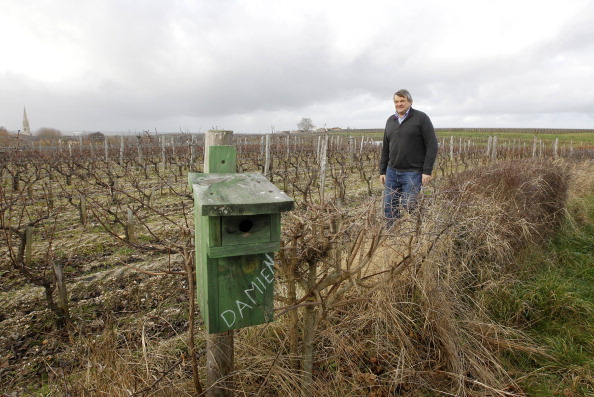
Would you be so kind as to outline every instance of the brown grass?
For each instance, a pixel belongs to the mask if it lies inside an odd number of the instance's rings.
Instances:
[[[517,254],[525,247],[549,236],[563,215],[570,174],[564,164],[535,161],[515,161],[467,171],[442,182],[427,191],[417,211],[404,217],[390,233],[384,232],[380,215],[368,214],[379,208],[377,197],[355,209],[303,208],[283,231],[302,235],[294,251],[317,266],[316,281],[325,287],[315,293],[310,302],[315,307],[316,327],[312,383],[305,383],[299,354],[291,350],[290,336],[296,331],[302,336],[304,307],[293,308],[270,324],[241,330],[236,333],[236,370],[234,374],[236,396],[391,396],[395,395],[522,396],[522,392],[500,362],[501,351],[521,349],[541,354],[521,332],[494,323],[483,311],[480,301],[481,290],[496,287],[513,267]],[[185,333],[173,326],[166,339],[148,331],[151,326],[145,319],[137,318],[129,321],[107,321],[92,334],[81,332],[69,354],[61,358],[72,366],[63,373],[54,360],[49,364],[53,378],[50,395],[95,396],[192,396],[192,382]],[[286,307],[286,281],[278,271],[278,306]],[[197,330],[201,370],[204,366],[204,336]],[[306,281],[307,263],[295,263],[296,274]],[[302,282],[296,298],[309,296]],[[297,329],[289,314],[297,312]],[[335,280],[326,286],[323,280]]]

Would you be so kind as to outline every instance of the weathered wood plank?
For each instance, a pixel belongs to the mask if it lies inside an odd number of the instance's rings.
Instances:
[[[235,173],[237,168],[236,163],[237,151],[234,146],[212,146],[207,148],[208,160],[207,167],[204,172],[225,173]]]
[[[258,173],[226,174],[204,174],[192,173],[189,177],[189,182],[193,189],[195,198],[200,208],[201,215],[212,216],[247,215],[279,213],[285,211],[293,210],[294,201],[262,175]]]
[[[218,333],[273,321],[274,314],[273,307],[274,274],[273,253],[267,254],[247,255],[209,259],[209,277],[211,285],[208,298],[209,302],[209,316],[208,333]]]
[[[250,255],[255,254],[274,252],[280,249],[280,242],[266,242],[268,243],[251,244],[237,245],[233,246],[211,247],[207,248],[207,253],[210,258],[216,258],[234,256]]]
[[[223,246],[238,245],[253,244],[265,242],[270,242],[271,236],[271,214],[265,214],[263,215],[226,216],[221,218],[221,243]]]

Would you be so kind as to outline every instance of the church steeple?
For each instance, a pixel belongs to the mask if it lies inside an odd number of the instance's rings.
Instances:
[[[20,133],[24,135],[31,135],[28,118],[27,117],[26,108],[24,108],[23,122],[22,129]]]

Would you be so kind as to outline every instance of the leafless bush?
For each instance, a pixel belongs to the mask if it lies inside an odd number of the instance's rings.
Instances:
[[[457,253],[466,258],[465,262],[480,263],[497,261],[501,264],[509,263],[518,250],[527,244],[537,242],[555,230],[563,216],[570,176],[567,167],[560,163],[554,163],[537,160],[528,161],[524,160],[504,163],[474,169],[452,177],[444,188],[445,208],[456,211],[458,218],[466,220],[457,227],[454,235]]]
[[[335,396],[352,392],[376,396],[388,396],[408,392],[432,390],[454,395],[521,395],[521,391],[499,362],[501,350],[519,349],[539,353],[520,332],[494,323],[484,314],[479,298],[482,290],[491,286],[504,276],[504,265],[512,263],[514,257],[522,247],[547,235],[558,222],[563,210],[568,178],[563,165],[537,162],[494,165],[460,175],[425,195],[417,211],[404,217],[389,235],[372,226],[381,222],[376,215],[362,216],[373,212],[373,206],[347,214],[327,208],[308,208],[307,216],[296,214],[285,230],[287,239],[280,266],[289,292],[284,303],[291,304],[285,323],[285,345],[290,357],[300,356],[304,359],[299,367],[304,373],[303,394]],[[365,222],[349,223],[350,217],[355,214]],[[349,268],[347,264],[355,251],[356,265]],[[358,233],[368,233],[359,246]],[[273,365],[292,365],[279,359]],[[312,346],[306,346],[313,334]],[[307,364],[308,354],[313,362]],[[313,379],[307,380],[309,370]]]

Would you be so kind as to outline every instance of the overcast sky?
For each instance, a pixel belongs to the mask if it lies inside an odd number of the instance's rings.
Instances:
[[[309,117],[317,127],[383,128],[386,118],[393,112],[392,95],[398,89],[407,87],[414,97],[413,107],[428,113],[436,127],[509,127],[594,128],[594,0],[494,0],[389,0],[385,1],[263,0],[0,0],[0,124],[13,132],[21,128],[24,106],[33,132],[44,126],[64,131],[150,132],[203,132],[214,127],[249,133],[294,130],[302,117]]]

